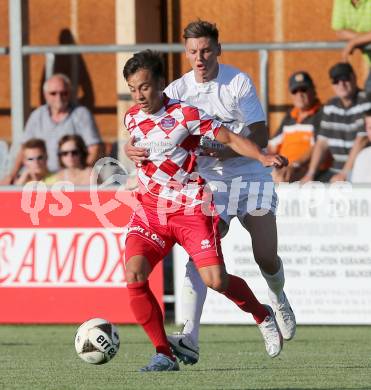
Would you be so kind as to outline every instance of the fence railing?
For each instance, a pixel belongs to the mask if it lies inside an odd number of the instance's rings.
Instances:
[[[52,73],[55,55],[70,55],[88,53],[115,53],[136,52],[145,49],[150,49],[166,53],[180,53],[184,51],[184,46],[180,44],[153,43],[145,44],[123,45],[110,44],[104,45],[72,45],[38,46],[22,45],[22,27],[21,22],[22,0],[10,0],[9,5],[10,33],[10,50],[6,47],[0,47],[0,55],[10,55],[11,78],[11,111],[12,137],[13,143],[19,143],[22,135],[25,120],[24,115],[24,76],[23,57],[29,55],[45,55],[45,60],[46,78]],[[339,50],[345,46],[344,42],[335,42],[320,41],[316,42],[296,42],[262,43],[230,43],[222,44],[222,51],[254,51],[259,53],[259,77],[260,81],[259,90],[263,109],[268,113],[268,96],[269,92],[268,85],[269,52],[278,50],[287,51],[320,50]],[[371,44],[367,47],[371,49]]]

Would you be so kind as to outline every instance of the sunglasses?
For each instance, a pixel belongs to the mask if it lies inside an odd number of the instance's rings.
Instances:
[[[340,81],[344,82],[348,82],[350,81],[350,77],[344,76],[342,77],[340,77],[332,80],[332,84],[335,85],[339,83],[340,83]]]
[[[68,155],[70,155],[76,157],[74,156],[78,156],[80,155],[80,151],[76,150],[68,150],[64,151],[60,151],[58,154],[60,155],[58,156],[64,157]]]
[[[300,88],[297,88],[291,91],[292,94],[296,94],[300,92],[301,93],[306,93],[308,92],[308,88],[302,87],[298,87]]]
[[[63,97],[65,97],[69,94],[68,93],[67,91],[53,91],[49,92],[49,95],[54,96],[59,95]]]
[[[30,157],[25,160],[29,161],[40,161],[45,160],[45,156],[41,155],[34,157]]]

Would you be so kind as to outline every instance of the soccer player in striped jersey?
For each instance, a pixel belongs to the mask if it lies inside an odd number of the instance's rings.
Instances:
[[[135,104],[125,115],[125,125],[138,144],[147,149],[149,154],[138,168],[139,189],[137,196],[140,206],[134,212],[128,227],[125,248],[126,277],[130,304],[135,317],[154,345],[156,352],[149,364],[140,371],[178,371],[179,366],[172,352],[165,333],[161,310],[149,287],[148,277],[154,267],[169,251],[176,242],[183,246],[191,257],[205,285],[219,292],[235,303],[242,310],[252,314],[263,336],[268,354],[273,357],[280,353],[282,346],[282,338],[271,307],[260,304],[244,280],[226,272],[220,246],[220,237],[217,226],[219,217],[215,215],[213,202],[207,197],[203,179],[195,171],[198,146],[202,136],[206,136],[211,140],[216,140],[230,147],[238,153],[259,161],[265,166],[282,166],[287,164],[287,160],[279,155],[267,155],[254,143],[228,130],[219,121],[193,106],[175,99],[170,99],[162,92],[164,84],[163,65],[159,55],[148,50],[136,54],[126,62],[123,72]]]

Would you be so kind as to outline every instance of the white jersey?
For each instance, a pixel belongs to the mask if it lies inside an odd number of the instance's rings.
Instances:
[[[227,65],[219,64],[218,76],[213,80],[203,83],[196,82],[193,70],[187,73],[179,79],[171,83],[165,90],[166,95],[172,98],[182,100],[203,110],[208,114],[218,119],[225,126],[234,132],[245,136],[249,135],[248,125],[266,120],[262,107],[256,93],[255,86],[248,75],[233,67]],[[257,178],[270,172],[271,168],[265,168],[260,162],[244,157],[237,157],[228,159],[222,162],[212,157],[198,157],[198,170],[203,178],[209,180],[219,180],[228,181],[239,175],[248,182],[253,177]],[[208,144],[206,139],[206,146],[224,147],[216,144],[216,140]]]

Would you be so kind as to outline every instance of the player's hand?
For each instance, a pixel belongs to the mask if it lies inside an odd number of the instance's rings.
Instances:
[[[149,154],[148,153],[147,149],[139,147],[134,146],[135,138],[133,135],[124,146],[124,152],[130,160],[131,160],[138,165],[141,165],[142,162],[146,160]]]
[[[278,169],[284,167],[288,165],[288,159],[285,157],[281,155],[277,154],[262,154],[259,160],[262,164],[263,166],[268,167],[274,167]]]

